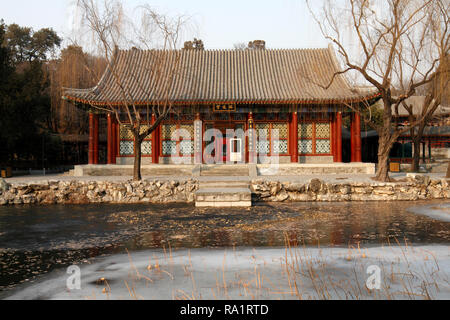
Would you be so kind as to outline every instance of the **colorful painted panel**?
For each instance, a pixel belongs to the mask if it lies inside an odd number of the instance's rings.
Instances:
[[[234,114],[233,116],[234,120],[239,121],[246,121],[247,117],[245,114]]]

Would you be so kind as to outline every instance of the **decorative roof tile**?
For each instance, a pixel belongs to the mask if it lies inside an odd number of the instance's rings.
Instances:
[[[108,68],[97,86],[90,89],[64,89],[64,99],[99,106],[118,105],[133,101],[135,105],[148,105],[169,100],[176,104],[200,104],[223,103],[258,104],[314,104],[352,102],[358,102],[379,96],[375,90],[359,90],[350,86],[343,75],[338,75],[329,88],[326,88],[335,73],[340,70],[334,51],[331,46],[326,49],[247,50],[215,50],[211,51],[189,50],[178,51],[140,50],[117,50],[113,63]]]

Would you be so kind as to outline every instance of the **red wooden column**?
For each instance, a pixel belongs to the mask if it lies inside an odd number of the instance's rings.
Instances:
[[[155,129],[152,134],[152,163],[154,164],[158,164],[159,162],[159,137],[158,133],[159,131],[159,127]],[[157,119],[155,114],[152,114],[152,125],[156,123]]]
[[[336,121],[336,115],[333,115],[333,117],[331,123],[332,142],[332,148],[333,162],[337,162],[337,140]]]
[[[360,113],[356,113],[355,116],[355,139],[356,156],[355,161],[358,162],[362,162],[362,147],[361,128],[361,117]]]
[[[194,164],[199,165],[199,164],[203,164],[203,126],[200,113],[197,113],[195,118],[194,127]]]
[[[291,137],[293,141],[292,142],[292,163],[297,163],[299,162],[298,145],[298,113],[294,111],[293,115],[292,128],[292,132]]]
[[[90,165],[94,164],[94,119],[94,115],[91,111],[89,114],[89,137],[88,156],[88,162]]]
[[[116,120],[115,124],[116,128],[114,129],[115,141],[114,146],[116,150],[115,155],[116,153],[116,161],[115,161],[117,164],[117,158],[120,157],[120,124],[118,120]]]
[[[114,119],[113,126],[113,138],[114,136],[113,143],[113,151],[114,149],[113,156],[113,163],[116,164],[117,164],[117,157],[119,157],[120,150],[119,135],[119,130],[120,128],[117,119]]]
[[[351,161],[352,163],[355,162],[355,141],[356,141],[355,136],[355,118],[353,112],[350,117],[351,119],[350,131],[351,143]]]
[[[99,118],[98,114],[94,114],[94,141],[93,146],[94,156],[93,163],[95,164],[99,164]]]
[[[336,129],[336,162],[340,162],[339,163],[343,162],[342,147],[342,113],[340,112],[339,111],[336,115],[336,125],[335,123]]]
[[[248,116],[248,128],[249,132],[248,141],[248,162],[251,164],[255,164],[257,163],[256,144],[256,138],[254,135],[254,128],[255,130],[253,114],[251,111]]]
[[[113,123],[112,116],[109,112],[107,115],[107,164],[113,164],[113,154],[114,150],[113,146],[114,144],[113,127]]]
[[[352,117],[351,133],[351,137],[352,143],[351,141],[352,150],[351,155],[352,153],[351,161],[354,162],[362,162],[362,151],[361,130],[361,118],[359,113],[354,113]]]

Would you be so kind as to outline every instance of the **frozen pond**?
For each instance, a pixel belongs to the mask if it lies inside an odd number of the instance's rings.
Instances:
[[[372,258],[382,245],[387,248],[413,245],[424,250],[424,246],[434,245],[440,265],[441,277],[445,278],[448,272],[448,245],[450,241],[449,222],[434,219],[426,213],[439,209],[441,215],[446,213],[450,203],[435,201],[431,202],[355,203],[322,203],[262,204],[249,209],[197,209],[189,205],[109,205],[29,207],[0,207],[0,297],[6,297],[13,293],[21,292],[29,296],[17,296],[21,298],[71,298],[62,294],[60,289],[52,288],[37,294],[29,283],[46,280],[41,276],[55,270],[49,277],[55,277],[58,271],[63,280],[68,277],[65,273],[67,267],[74,264],[82,266],[90,281],[83,286],[99,286],[93,279],[101,275],[97,272],[116,270],[117,274],[109,274],[110,278],[122,285],[121,275],[130,271],[123,264],[130,263],[128,253],[135,257],[143,275],[153,255],[157,262],[166,259],[166,268],[171,267],[166,257],[172,257],[172,272],[165,270],[173,277],[186,273],[186,259],[194,257],[193,267],[197,263],[205,267],[210,265],[201,259],[224,260],[225,252],[239,252],[234,263],[248,267],[255,248],[264,259],[260,262],[270,270],[280,267],[280,260],[284,255],[284,247],[335,250],[322,256],[327,259],[338,256],[342,258],[349,248],[362,248],[373,251]],[[188,285],[177,282],[159,298],[177,298],[180,293],[175,289],[178,285],[181,291],[192,290]],[[402,250],[387,256],[387,263],[398,254],[404,257]],[[124,298],[124,290],[118,289],[119,295],[110,294],[111,298]],[[210,267],[211,279],[216,280],[216,268]],[[203,293],[202,298],[214,298],[210,289],[208,294]],[[237,271],[231,267],[228,276],[234,277]],[[86,298],[86,293],[78,293],[73,298]],[[313,252],[313,256],[319,256],[325,251]],[[309,297],[321,298],[314,291]],[[251,270],[237,268],[245,274]],[[433,253],[426,260],[432,262]],[[242,292],[234,291],[238,298]],[[143,298],[155,298],[150,294]],[[326,260],[333,265],[341,258],[333,262]],[[117,270],[113,265],[122,265]],[[286,297],[296,297],[290,293]],[[266,275],[267,279],[277,280]]]
[[[59,270],[35,283],[15,292],[9,299],[82,300],[132,300],[136,299],[157,300],[233,300],[334,299],[339,300],[372,299],[394,300],[401,299],[450,299],[449,277],[450,261],[450,254],[447,246],[428,246],[406,247],[391,246],[363,249],[357,247],[343,248],[308,248],[291,247],[287,249],[271,248],[221,250],[217,249],[199,249],[174,251],[148,250],[96,259],[91,263],[80,267],[80,287],[68,289],[67,282],[70,276],[63,270]],[[371,279],[372,274],[378,278]],[[75,282],[69,281],[72,286]]]

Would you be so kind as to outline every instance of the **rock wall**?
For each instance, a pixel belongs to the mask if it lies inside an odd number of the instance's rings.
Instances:
[[[354,182],[344,183],[327,183],[318,179],[314,179],[306,184],[285,182],[283,183],[271,181],[258,180],[252,181],[252,190],[257,201],[274,202],[282,202],[286,201],[297,202],[309,202],[313,201],[326,202],[365,201],[410,201],[432,199],[450,199],[449,183],[445,180],[432,180],[426,176],[417,176],[400,183],[358,183]]]
[[[44,205],[51,204],[78,204],[101,203],[169,203],[180,202],[189,203],[194,202],[194,195],[196,190],[198,190],[198,182],[193,180],[187,181],[153,181],[131,182],[115,182],[93,181],[88,182],[78,181],[50,181],[35,183],[12,185],[0,184],[0,205],[9,205],[32,204]]]
[[[48,181],[36,183],[10,185],[0,178],[0,205],[10,205],[33,204],[39,205],[58,204],[120,203],[172,203],[176,202],[191,203],[195,202],[195,193],[199,188],[199,182],[193,179],[186,181],[162,181],[158,180],[137,182],[73,181]],[[447,180],[432,180],[428,177],[417,175],[399,183],[358,183],[354,182],[340,183],[327,183],[318,179],[314,179],[305,184],[289,182],[282,182],[267,181],[263,179],[251,181],[251,187],[255,201],[272,202],[304,202],[319,201],[324,202],[339,201],[408,201],[432,199],[450,199],[449,184]]]

